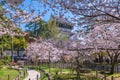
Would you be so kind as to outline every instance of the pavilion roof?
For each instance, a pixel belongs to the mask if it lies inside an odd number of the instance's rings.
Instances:
[[[57,16],[52,16],[52,19],[58,21],[59,23],[67,25],[72,27],[73,29],[73,24],[64,18]]]

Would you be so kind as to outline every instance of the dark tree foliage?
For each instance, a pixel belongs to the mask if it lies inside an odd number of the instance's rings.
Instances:
[[[26,24],[25,28],[26,26],[26,31],[30,33],[29,34],[33,37],[37,37],[35,38],[39,37],[41,32],[40,33],[40,29],[45,25],[45,22],[41,20],[33,22],[29,22],[28,24]]]
[[[27,30],[26,28],[26,31],[29,32],[30,36],[37,38],[43,37],[41,38],[46,39],[50,39],[51,38],[56,39],[58,34],[58,27],[56,21],[52,21],[51,19],[47,22],[45,22],[42,20],[37,21],[28,23],[26,26]]]

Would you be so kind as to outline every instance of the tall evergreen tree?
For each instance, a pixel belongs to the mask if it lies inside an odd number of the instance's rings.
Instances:
[[[53,21],[51,18],[49,21],[45,23],[44,21],[40,20],[35,22],[31,22],[26,25],[26,29],[27,27],[26,31],[28,31],[31,36],[37,38],[42,37],[44,39],[51,39],[49,38],[56,39],[57,37],[58,31],[58,27],[56,21]]]

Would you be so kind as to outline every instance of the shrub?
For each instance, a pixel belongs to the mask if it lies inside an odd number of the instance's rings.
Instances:
[[[2,67],[3,63],[0,59],[0,70]]]
[[[10,56],[6,55],[5,55],[3,59],[4,64],[8,64],[9,63],[11,59],[10,60]]]
[[[53,80],[64,80],[58,75],[54,75],[53,78]]]

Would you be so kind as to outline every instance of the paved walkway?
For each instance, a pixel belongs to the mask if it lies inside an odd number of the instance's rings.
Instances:
[[[27,71],[28,73],[27,79],[26,77],[24,80],[30,80],[28,79],[33,80],[37,80],[37,74],[40,79],[40,73],[35,70],[29,70]]]

